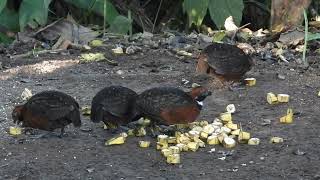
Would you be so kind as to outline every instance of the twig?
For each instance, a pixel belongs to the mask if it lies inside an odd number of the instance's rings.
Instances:
[[[139,14],[139,18],[143,32],[145,31],[144,24],[142,20],[140,15]]]
[[[146,8],[144,7],[146,6],[152,1],[150,0],[149,0],[143,4],[142,8]]]
[[[37,55],[49,53],[56,53],[66,50],[64,49],[56,49],[54,50],[50,50],[34,51],[30,51],[26,53],[17,55],[10,56],[11,59],[16,59],[26,57],[28,57],[32,55]]]
[[[103,38],[105,35],[105,31],[106,33],[105,29],[106,31],[106,17],[107,15],[106,10],[106,6],[107,0],[105,0],[104,2],[104,6],[103,10],[104,8],[103,19]]]
[[[0,168],[2,168],[9,165],[10,164],[3,164],[5,165],[1,165]]]
[[[304,10],[304,14],[305,28],[304,43],[303,51],[303,55],[302,60],[305,66],[308,67],[309,65],[306,59],[307,42],[308,40],[308,22],[307,15],[305,9]]]
[[[238,31],[251,24],[252,23],[248,23],[238,28],[237,27],[237,31]]]
[[[129,30],[129,35],[131,38],[133,33],[132,32],[132,24],[133,20],[132,19],[131,10],[128,10],[128,19],[130,20],[131,24]]]
[[[232,36],[231,39],[232,42],[234,42],[234,38],[235,38],[237,33],[242,29],[247,26],[251,24],[252,23],[248,23],[244,25],[236,29],[236,30]]]
[[[160,11],[162,4],[163,0],[161,0],[159,6],[158,11],[157,9],[156,17],[155,17],[152,29],[152,34],[154,31],[155,25],[158,18],[158,15]]]

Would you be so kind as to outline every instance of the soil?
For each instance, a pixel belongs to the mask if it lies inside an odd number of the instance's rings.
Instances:
[[[32,139],[27,135],[12,137],[7,133],[9,126],[13,126],[11,111],[16,104],[22,103],[21,94],[25,87],[32,90],[33,94],[44,90],[53,89],[65,92],[76,98],[81,106],[90,105],[92,97],[103,87],[111,85],[123,85],[139,92],[151,87],[162,86],[173,86],[182,88],[186,90],[190,88],[192,82],[205,83],[211,83],[210,79],[203,77],[194,77],[196,60],[191,58],[179,59],[167,53],[162,49],[150,49],[134,55],[113,55],[108,47],[93,50],[105,53],[106,57],[119,62],[117,67],[104,62],[80,63],[79,59],[80,51],[73,50],[69,53],[47,54],[14,60],[8,58],[1,54],[0,61],[2,65],[0,76],[0,179],[133,179],[154,179],[158,180],[167,179],[260,179],[320,179],[320,123],[319,118],[320,112],[320,97],[316,96],[320,88],[320,79],[319,58],[315,57],[317,61],[307,70],[301,69],[295,62],[285,63],[270,61],[263,61],[256,57],[256,65],[246,76],[257,78],[257,85],[234,91],[216,88],[212,84],[213,95],[207,98],[199,120],[205,120],[212,121],[220,113],[224,111],[226,105],[232,103],[236,105],[237,111],[233,116],[235,123],[241,123],[242,128],[261,140],[260,146],[252,146],[240,143],[233,149],[226,149],[219,145],[202,148],[195,152],[186,152],[181,154],[181,164],[169,166],[159,152],[155,150],[155,140],[150,137],[130,137],[124,145],[105,147],[104,142],[114,135],[102,128],[102,124],[92,123],[86,115],[82,117],[83,124],[81,129],[75,129],[71,124],[66,130],[68,136],[63,138],[52,138]],[[269,92],[290,94],[290,103],[271,105],[266,103],[266,95]],[[294,111],[294,120],[292,124],[280,124],[279,119],[290,106]],[[137,146],[138,141],[144,139],[151,140],[152,144],[150,148],[142,149]],[[278,136],[284,138],[284,142],[277,144],[268,143],[272,136]],[[19,46],[13,49],[18,54],[26,52],[26,48]],[[278,79],[278,74],[284,75],[284,80]],[[215,152],[209,153],[211,148],[215,148]]]

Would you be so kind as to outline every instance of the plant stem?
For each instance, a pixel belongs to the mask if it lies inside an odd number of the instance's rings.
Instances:
[[[306,59],[307,41],[308,43],[308,22],[307,15],[305,9],[304,10],[304,14],[305,28],[304,43],[303,51],[303,55],[302,60],[305,66],[307,67],[309,65]]]
[[[128,18],[130,21],[129,35],[131,38],[132,36],[132,17],[131,10],[128,10]]]
[[[107,14],[106,10],[107,0],[105,0],[104,3],[104,11],[103,18],[104,16],[103,23],[103,35],[104,37],[106,30],[105,32],[106,28],[106,14],[107,16],[106,12]]]
[[[155,25],[158,18],[158,15],[160,11],[163,0],[161,0],[159,6],[158,10],[157,11],[156,17],[155,17],[152,29],[152,34],[154,31]]]

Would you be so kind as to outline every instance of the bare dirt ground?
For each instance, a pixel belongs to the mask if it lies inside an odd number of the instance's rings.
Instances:
[[[11,112],[15,104],[22,102],[20,96],[24,88],[29,88],[34,93],[50,89],[56,89],[67,93],[75,97],[81,106],[90,105],[92,97],[103,87],[111,85],[123,85],[139,92],[151,87],[168,85],[188,89],[193,81],[203,83],[207,81],[200,78],[194,78],[196,60],[189,58],[182,61],[159,50],[151,50],[133,55],[113,56],[107,48],[99,48],[95,50],[106,53],[106,57],[119,62],[118,66],[109,65],[105,62],[79,63],[79,51],[73,51],[69,54],[48,54],[35,57],[12,60],[1,54],[0,60],[4,68],[0,72],[0,114],[0,179],[154,179],[158,180],[167,179],[260,179],[320,179],[320,98],[316,96],[320,88],[320,62],[318,58],[309,70],[305,71],[300,69],[294,62],[287,64],[256,59],[256,66],[246,75],[257,79],[257,85],[244,90],[232,91],[225,89],[213,89],[213,95],[206,99],[204,108],[199,119],[211,121],[223,110],[227,104],[232,103],[236,105],[238,112],[234,114],[234,122],[241,123],[244,129],[251,132],[252,136],[261,138],[261,144],[257,146],[239,144],[232,151],[219,146],[208,146],[196,152],[181,153],[181,165],[168,165],[159,152],[155,150],[155,141],[148,137],[130,137],[124,145],[105,147],[104,142],[113,135],[101,128],[101,124],[95,124],[89,121],[88,117],[82,117],[83,126],[81,131],[69,126],[66,131],[69,135],[63,139],[57,138],[29,139],[28,135],[13,137],[7,133],[8,128],[13,125],[11,117]],[[290,103],[286,104],[270,105],[266,103],[266,94],[271,91],[277,93],[287,93],[291,95]],[[279,117],[285,114],[288,107],[294,108],[294,123],[285,125],[279,123]],[[152,148],[142,149],[137,146],[137,142],[143,139],[148,139],[152,141]],[[284,138],[285,142],[278,144],[270,144],[269,139],[273,136],[278,136]],[[224,160],[217,159],[223,156],[222,152],[232,153]],[[284,81],[276,77],[278,73],[286,76]],[[215,153],[207,153],[211,148],[217,148]],[[184,85],[182,79],[190,80],[189,84]],[[272,120],[270,125],[262,125],[268,120]]]

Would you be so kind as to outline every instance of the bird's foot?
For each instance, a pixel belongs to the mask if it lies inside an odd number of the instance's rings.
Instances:
[[[68,135],[66,134],[60,134],[60,133],[58,134],[54,132],[46,132],[44,133],[43,133],[35,135],[31,135],[30,138],[33,139],[48,138],[52,137],[56,137],[60,138],[65,137]]]

